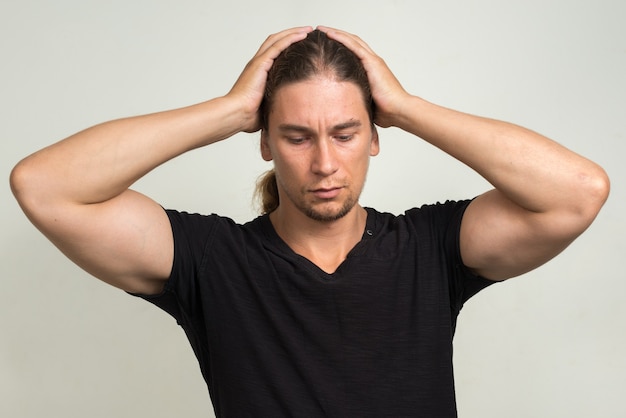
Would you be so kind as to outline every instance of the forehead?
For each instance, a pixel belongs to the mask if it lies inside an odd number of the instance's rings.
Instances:
[[[270,127],[276,123],[291,123],[309,126],[326,122],[330,124],[344,122],[348,120],[359,120],[365,125],[369,124],[369,117],[362,91],[355,83],[348,81],[338,81],[332,78],[324,77],[317,77],[307,80],[289,84],[281,87],[275,92],[272,108],[269,114]]]

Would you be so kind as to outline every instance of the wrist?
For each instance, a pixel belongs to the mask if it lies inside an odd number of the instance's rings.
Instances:
[[[416,126],[419,125],[419,121],[428,102],[416,96],[406,94],[405,96],[399,99],[395,100],[395,105],[392,110],[385,112],[379,109],[376,115],[376,123],[382,127],[396,127],[408,132],[415,133]]]
[[[230,93],[226,95],[215,99],[219,106],[223,112],[223,121],[226,122],[232,126],[233,134],[240,132],[245,132],[250,133],[258,131],[260,128],[259,113],[259,105],[253,106],[248,105],[245,100],[231,95]]]

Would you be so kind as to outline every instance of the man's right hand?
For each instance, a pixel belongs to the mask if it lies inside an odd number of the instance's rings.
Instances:
[[[293,43],[304,39],[313,28],[309,26],[288,29],[269,36],[261,46],[255,55],[248,63],[235,84],[225,97],[234,99],[241,103],[244,114],[242,131],[247,132],[257,132],[260,128],[259,108],[263,97],[268,73],[278,55],[286,48]]]
[[[27,157],[16,166],[11,175],[11,187],[25,214],[65,255],[89,273],[108,283],[127,291],[146,294],[158,293],[169,276],[173,258],[173,238],[168,218],[161,206],[148,197],[128,189],[134,182],[161,164],[186,152],[227,138],[241,131],[252,132],[259,129],[259,108],[263,95],[268,71],[279,53],[293,42],[304,38],[311,28],[294,28],[269,36],[227,95],[195,105],[179,109],[107,122],[82,131]]]

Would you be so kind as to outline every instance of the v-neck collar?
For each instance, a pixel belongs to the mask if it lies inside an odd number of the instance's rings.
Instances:
[[[361,240],[351,249],[346,257],[333,273],[328,273],[319,267],[309,259],[295,252],[277,233],[270,219],[268,214],[262,216],[261,221],[261,226],[266,239],[267,244],[282,255],[294,261],[306,269],[327,280],[332,280],[337,278],[353,258],[364,255],[368,247],[368,242],[377,236],[379,226],[377,220],[377,213],[373,208],[365,207],[367,213],[366,224],[362,234]]]

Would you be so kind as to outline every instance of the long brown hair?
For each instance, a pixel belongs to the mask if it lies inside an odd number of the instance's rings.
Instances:
[[[371,124],[374,119],[374,104],[366,72],[359,58],[350,50],[342,44],[327,37],[325,33],[315,29],[303,40],[295,43],[286,48],[275,60],[268,74],[264,95],[259,111],[260,115],[262,130],[266,132],[268,128],[269,114],[272,108],[275,92],[284,85],[306,80],[320,74],[330,74],[339,81],[349,81],[354,83],[361,89]],[[279,206],[279,197],[275,170],[270,170],[261,176],[257,182],[255,195],[260,204],[261,213],[265,214],[273,211]]]

